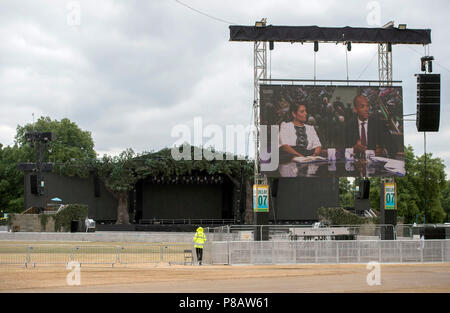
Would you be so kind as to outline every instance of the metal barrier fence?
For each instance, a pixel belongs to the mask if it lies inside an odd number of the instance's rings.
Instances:
[[[436,262],[450,262],[450,240],[430,240],[422,241],[418,240],[368,241],[358,241],[347,240],[343,241],[267,241],[215,242],[211,243],[211,264],[228,264],[232,265],[243,264],[315,264],[333,263],[337,264],[348,263],[367,263],[371,261],[377,261],[381,263]]]
[[[446,239],[450,239],[449,238],[448,234],[450,233],[450,224],[446,223],[447,224],[398,224],[395,226],[395,230],[396,238],[399,239],[416,239],[420,237],[420,233],[426,228],[444,228],[446,233]]]
[[[8,244],[0,245],[0,264],[22,264],[26,266],[30,265],[47,264],[66,264],[71,261],[76,261],[82,264],[107,264],[113,266],[116,264],[144,264],[164,262],[171,264],[186,264],[186,253],[190,253],[193,256],[194,249],[192,244],[172,244],[151,244],[119,246],[109,245],[76,245],[40,244],[32,245]]]
[[[256,233],[261,237],[266,234],[269,240],[292,240],[292,233],[302,233],[303,231],[311,233],[311,230],[321,230],[325,232],[332,229],[344,230],[350,235],[354,236],[355,240],[374,240],[381,239],[383,232],[393,234],[395,239],[408,240],[418,239],[421,232],[425,227],[430,228],[437,227],[442,228],[446,228],[448,233],[450,233],[450,225],[446,224],[397,224],[396,226],[387,224],[386,225],[378,224],[363,224],[359,225],[331,225],[324,227],[315,228],[310,225],[229,225],[218,227],[213,227],[209,228],[210,233],[213,234],[215,239],[225,241],[236,241],[253,240]],[[447,239],[449,238],[447,234]]]
[[[258,232],[261,239],[266,234],[269,240],[279,241],[286,240],[292,240],[293,234],[304,233],[320,233],[320,231],[335,230],[344,230],[348,235],[352,235],[357,240],[374,240],[381,239],[382,231],[393,233],[395,233],[396,229],[393,225],[371,224],[363,224],[359,225],[330,225],[326,227],[315,228],[310,225],[231,225],[209,228],[209,232],[214,235],[214,240],[225,240],[236,241],[253,240],[256,233]],[[314,237],[311,235],[306,235],[304,236],[295,236],[296,239],[305,239],[305,237]],[[326,238],[322,239],[333,239],[328,236],[321,236]]]
[[[318,264],[367,263],[371,261],[377,261],[381,263],[436,262],[450,262],[450,240],[396,240],[390,241],[384,240],[366,241],[350,240],[339,241],[331,240],[327,241],[320,240],[314,241],[214,241],[205,245],[203,263],[208,264]],[[9,244],[0,245],[0,264],[22,264],[26,266],[44,264],[66,264],[71,261],[76,261],[82,264],[107,264],[113,266],[117,264],[149,264],[163,262],[171,264],[191,264],[195,257],[195,251],[192,244],[150,244],[117,246],[111,245],[75,245],[41,244],[31,245]]]

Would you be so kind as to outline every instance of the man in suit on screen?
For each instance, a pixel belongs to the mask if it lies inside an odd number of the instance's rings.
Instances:
[[[353,152],[355,155],[364,156],[366,150],[370,150],[374,151],[376,156],[387,156],[386,146],[389,140],[390,136],[385,126],[382,121],[369,114],[370,110],[369,102],[365,96],[361,95],[357,95],[354,99],[353,104],[353,108],[354,116],[346,123],[345,130],[345,148],[353,148]]]

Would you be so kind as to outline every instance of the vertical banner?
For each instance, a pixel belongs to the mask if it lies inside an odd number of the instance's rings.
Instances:
[[[254,186],[253,184],[253,206],[254,212],[260,213],[261,212],[269,212],[269,186],[267,185],[259,185],[255,184]]]
[[[395,182],[386,182],[384,185],[384,194],[385,206],[385,210],[396,210],[397,208],[396,195],[396,186]]]

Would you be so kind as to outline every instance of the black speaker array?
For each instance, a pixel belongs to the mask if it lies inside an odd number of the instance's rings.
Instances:
[[[272,197],[277,197],[278,187],[279,179],[277,178],[278,179],[274,179],[273,182],[271,190],[271,193]]]
[[[30,182],[31,194],[37,195],[38,193],[38,188],[37,175],[30,175]]]
[[[369,199],[370,193],[370,180],[366,179],[362,180],[361,180],[359,184],[359,191],[360,199]]]
[[[418,131],[435,132],[439,131],[440,113],[440,74],[416,74],[417,80],[417,108],[416,125]]]

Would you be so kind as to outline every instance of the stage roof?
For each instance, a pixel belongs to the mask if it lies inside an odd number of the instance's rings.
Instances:
[[[230,25],[230,41],[263,41],[286,42],[311,42],[315,41],[324,42],[341,42],[364,43],[417,44],[425,45],[431,43],[431,29],[406,29],[402,30],[394,27],[386,28],[340,27],[297,26],[278,26],[270,25],[262,27]]]

